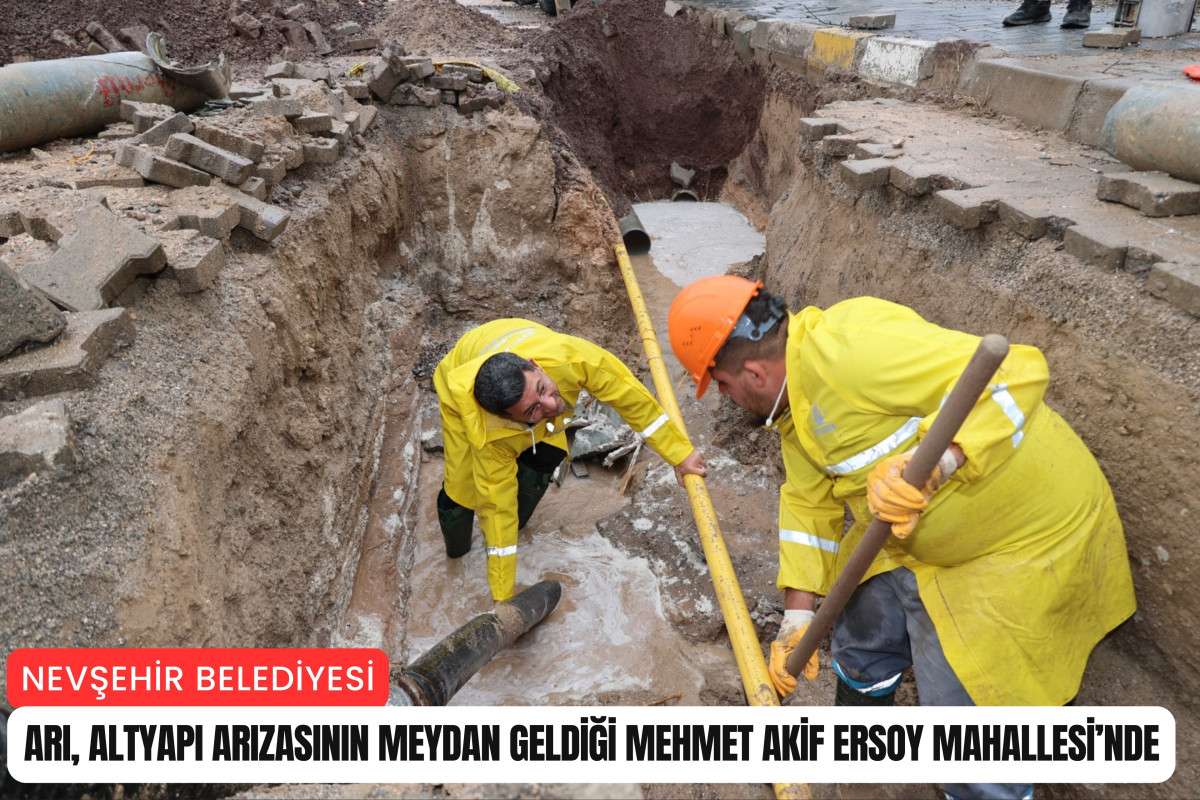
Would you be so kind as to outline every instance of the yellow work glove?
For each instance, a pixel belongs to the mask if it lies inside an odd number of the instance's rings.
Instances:
[[[793,692],[797,686],[796,678],[789,673],[786,666],[787,660],[807,629],[815,613],[810,610],[791,609],[786,611],[776,639],[770,646],[769,673],[774,688],[781,697],[785,697]],[[815,648],[802,673],[806,679],[811,682],[817,678],[819,671],[819,662],[818,653]]]
[[[912,486],[901,475],[915,452],[911,450],[882,460],[872,469],[867,479],[867,499],[869,508],[873,515],[892,524],[892,534],[899,539],[905,539],[912,533],[921,513],[927,506],[932,495],[945,481],[957,466],[957,461],[950,451],[946,452],[922,489]]]

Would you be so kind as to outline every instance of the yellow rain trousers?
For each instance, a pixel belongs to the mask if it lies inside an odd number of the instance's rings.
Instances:
[[[496,602],[507,599],[513,594],[517,564],[517,458],[522,451],[543,441],[567,451],[565,425],[582,389],[614,408],[650,447],[674,467],[694,449],[684,434],[671,423],[659,403],[620,360],[599,346],[578,337],[561,334],[535,322],[521,319],[498,319],[466,333],[437,367],[433,379],[440,403],[445,449],[445,491],[453,501],[477,513],[487,549],[489,587]],[[478,405],[473,396],[474,379],[484,360],[504,350],[534,361],[555,381],[568,409],[560,416],[532,427],[491,414]]]
[[[1035,347],[1015,345],[955,439],[968,460],[933,497],[913,535],[903,542],[890,537],[863,579],[903,566],[915,573],[920,596],[935,626],[948,661],[976,705],[1061,705],[1076,695],[1090,651],[1102,637],[1136,610],[1123,530],[1109,486],[1093,456],[1067,423],[1042,401],[1049,375],[1046,360]],[[810,306],[791,316],[787,349],[787,388],[791,412],[777,423],[787,477],[780,494],[780,587],[826,594],[870,522],[864,479],[881,458],[916,447],[978,344],[979,337],[929,324],[909,308],[864,296],[841,302],[824,311]],[[843,534],[846,507],[854,522]]]

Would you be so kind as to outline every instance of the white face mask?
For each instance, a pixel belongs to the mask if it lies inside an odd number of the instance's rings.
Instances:
[[[775,400],[771,410],[764,424],[764,427],[770,428],[774,420],[774,416],[778,408],[787,386],[786,375]]]

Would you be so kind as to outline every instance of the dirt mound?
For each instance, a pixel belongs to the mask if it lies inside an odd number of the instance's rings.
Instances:
[[[518,35],[482,13],[447,0],[411,0],[392,4],[392,8],[376,27],[375,33],[386,40],[397,39],[408,49],[426,52],[430,55],[448,56],[469,53],[493,53],[497,48],[518,47],[520,43]]]
[[[670,188],[668,169],[672,160],[697,169],[695,186],[704,197],[715,197],[725,176],[725,165],[739,153],[755,131],[766,81],[759,70],[740,61],[731,50],[710,48],[709,34],[683,20],[664,16],[659,4],[635,0],[608,0],[600,6],[582,5],[532,43],[545,62],[541,78],[557,122],[566,131],[574,151],[607,190],[618,214],[627,211],[629,195],[644,200],[666,195]]]
[[[173,57],[184,62],[207,61],[223,51],[237,64],[249,61],[264,61],[278,56],[286,43],[283,33],[274,26],[284,9],[295,3],[269,0],[176,0],[166,3],[149,0],[118,0],[114,3],[95,0],[48,0],[42,3],[8,2],[0,22],[0,63],[7,63],[17,56],[47,59],[84,55],[83,48],[72,49],[50,37],[55,28],[75,40],[90,22],[98,22],[119,38],[121,28],[140,25],[165,34]],[[374,22],[387,4],[385,0],[308,0],[297,22],[318,22],[326,31],[337,22],[354,21],[366,27]],[[230,18],[245,12],[259,19],[263,26],[260,36],[252,39],[238,34],[230,23]]]

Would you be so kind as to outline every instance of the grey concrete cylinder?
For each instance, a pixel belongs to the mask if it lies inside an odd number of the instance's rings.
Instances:
[[[120,100],[167,104],[185,112],[200,106],[206,99],[202,93],[180,85],[163,75],[150,58],[139,52],[122,52],[95,56],[10,64],[0,68],[0,151],[20,149],[67,137],[96,133],[107,125],[119,121]]]
[[[642,255],[648,253],[651,248],[651,240],[640,220],[635,212],[631,210],[629,214],[619,219],[618,224],[622,239],[627,251],[631,255]]]
[[[1130,88],[1111,108],[1105,118],[1102,141],[1107,151],[1135,169],[1164,171],[1177,178],[1200,182],[1200,89],[1182,84],[1161,86],[1142,84]]]

